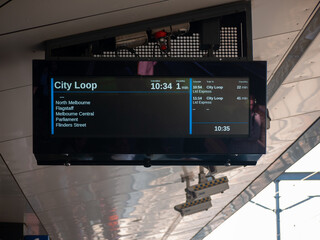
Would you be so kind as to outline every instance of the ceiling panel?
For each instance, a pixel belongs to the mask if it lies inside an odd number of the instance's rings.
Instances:
[[[297,65],[290,73],[286,79],[284,83],[288,83],[300,81],[307,79],[318,77],[320,77],[320,35],[318,34],[316,38],[311,44],[308,49],[303,55],[299,61]],[[315,33],[319,32],[320,26],[317,28],[319,28],[317,32]]]
[[[12,52],[4,57],[0,57],[0,70],[1,68],[0,75],[0,91],[21,87],[32,84],[32,59],[44,59],[44,52],[38,51],[33,52],[24,50],[25,51],[16,51]],[[1,42],[1,36],[0,39]]]
[[[0,200],[0,222],[25,223],[25,234],[47,234],[34,211],[26,199],[21,190],[19,186],[7,166],[0,153],[0,191],[1,195]]]
[[[16,175],[19,181],[27,196],[38,194],[45,192],[49,192],[70,187],[74,187],[100,181],[106,181],[114,179],[114,183],[117,184],[119,176],[122,173],[124,176],[131,177],[131,174],[135,172],[134,167],[124,167],[120,169],[117,167],[109,166],[111,167],[101,166],[86,167],[78,166],[69,167],[61,166],[51,166],[50,168],[46,168],[40,169],[33,171],[21,173]],[[125,190],[118,189],[123,192]],[[38,186],[35,189],[34,186]]]
[[[299,32],[300,31],[297,31],[278,35],[269,37],[261,38],[253,41],[253,56],[254,60],[267,61],[267,79],[270,80],[270,78],[283,57],[288,50],[295,39]]]
[[[79,0],[66,2],[62,0],[57,0],[53,1],[47,0],[34,0],[31,5],[28,1],[12,1],[4,7],[0,9],[0,22],[5,22],[9,23],[0,25],[0,35],[11,32],[39,26],[54,24],[54,23],[68,21],[81,18],[88,18],[95,15],[102,15],[127,9],[136,8],[145,5],[160,3],[168,0],[137,0],[133,1],[121,0],[110,0],[106,1],[100,0]]]
[[[74,166],[70,167],[60,166],[52,166],[48,168],[39,169],[34,171],[19,173],[17,177],[21,183],[26,194],[27,195],[39,194],[45,192],[88,184],[90,183],[99,184],[103,181],[107,184],[112,184],[112,189],[119,186],[118,193],[126,191],[120,187],[129,186],[133,190],[147,189],[157,187],[167,187],[167,180],[163,177],[167,175],[171,178],[176,172],[176,180],[172,183],[176,182],[180,183],[180,178],[179,174],[182,168],[178,167],[153,167],[151,171],[147,169],[145,171],[141,171],[144,167],[126,166]],[[150,178],[157,179],[157,177],[164,179],[164,181],[156,185],[149,185]],[[64,176],[56,181],[51,181],[57,177],[55,176]],[[37,185],[37,188],[33,188],[32,185]],[[129,177],[133,181],[127,181]],[[46,179],[42,179],[44,175]]]
[[[320,116],[320,111],[316,111],[310,113],[301,115],[294,117],[286,118],[272,121],[272,122],[274,133],[271,138],[270,140],[271,142],[284,141],[293,141],[299,137],[306,129],[309,126]]]
[[[306,80],[292,83],[284,84],[279,88],[276,95],[269,101],[268,106],[270,113],[271,119],[275,120],[285,118],[291,116],[298,115],[309,112],[320,111],[320,105],[315,103],[320,103],[320,93],[319,95],[320,87],[320,78],[314,78],[312,79]]]
[[[31,86],[28,86],[0,92],[0,102],[2,103],[0,106],[0,111],[2,114],[0,120],[0,131],[1,133],[0,138],[0,142],[15,139],[32,135],[32,93]]]
[[[191,239],[198,231],[198,229],[193,229],[191,226],[189,230],[174,234],[170,235],[167,239],[168,240],[176,240],[187,239]]]
[[[140,215],[140,211],[144,211],[143,208],[147,208],[158,209],[155,213],[158,217],[162,217],[157,212],[164,206],[172,205],[181,199],[181,195],[183,192],[183,188],[179,189],[175,186],[169,186],[171,187],[150,189],[149,192],[160,191],[166,191],[167,194],[162,194],[156,197],[152,196],[149,199],[149,207],[144,207],[142,200],[145,196],[149,194],[147,190],[136,191],[138,190],[126,191],[119,193],[109,186],[115,182],[111,180],[109,184],[103,181],[98,183],[93,183],[89,185],[85,185],[41,193],[28,196],[28,200],[32,203],[32,205],[37,212],[41,212],[53,209],[77,204],[81,204],[92,201],[98,201],[100,200],[106,203],[116,206],[121,210],[123,219],[124,218],[135,214]],[[180,195],[174,196],[167,196],[173,192],[179,192]],[[170,206],[168,210],[173,210]],[[127,188],[125,185],[123,188]]]
[[[134,227],[131,223],[127,223],[126,229],[133,231],[140,227],[144,226],[144,229],[149,229],[147,234],[155,234],[166,230],[166,224],[172,220],[167,216],[178,215],[172,208],[179,200],[173,196],[179,192],[184,199],[183,185],[181,188],[180,177],[181,168],[177,167],[173,169],[170,167],[156,167],[148,169],[141,168],[134,174],[124,174],[118,177],[110,176],[107,170],[103,175],[100,167],[98,172],[96,167],[93,171],[88,173],[82,171],[83,167],[76,168],[70,167],[55,167],[48,169],[42,169],[35,171],[22,173],[17,175],[19,182],[23,182],[27,185],[22,186],[29,200],[37,211],[42,222],[46,225],[51,225],[64,219],[64,215],[72,216],[73,220],[68,219],[69,224],[80,221],[83,225],[81,215],[87,216],[89,222],[93,222],[97,219],[106,219],[107,215],[103,213],[108,209],[112,208],[117,209],[117,215],[120,219],[131,217],[134,225],[138,220],[138,226]],[[94,181],[87,176],[92,175],[99,176],[108,176],[106,180],[102,180],[98,177]],[[172,175],[176,175],[178,181],[174,181],[169,184],[166,176],[172,179]],[[64,178],[54,179],[53,176],[61,175],[60,171],[65,171]],[[78,182],[77,179],[82,179],[83,176],[90,184],[86,182]],[[49,176],[43,177],[49,172],[54,172]],[[116,172],[115,167],[109,172]],[[61,186],[60,182],[69,183]],[[149,181],[152,175],[153,181]],[[36,182],[41,179],[41,183]],[[63,230],[59,229],[57,231],[61,232]],[[173,173],[177,170],[177,174]],[[148,201],[148,205],[144,204]],[[154,192],[158,193],[156,196]]]
[[[13,140],[1,142],[0,145],[0,152],[4,159],[5,159],[6,163],[10,169],[10,171],[14,174],[29,171],[36,169],[45,168],[48,166],[38,166],[35,158],[32,152],[32,137],[27,137],[25,138],[21,138]],[[19,159],[18,161],[16,160]]]
[[[26,200],[21,191],[7,167],[1,156],[0,157],[0,189],[1,191],[0,206],[7,206],[0,208],[0,222],[24,222],[24,211],[27,206]]]
[[[261,0],[252,0],[252,7],[253,9],[252,13],[253,39],[256,39],[280,34],[297,31],[302,29],[305,23],[312,12],[318,3],[318,0],[280,0],[282,1],[274,0],[265,1]]]
[[[174,230],[173,234],[179,233],[190,230],[191,226],[193,227],[191,228],[195,228],[196,225],[199,228],[205,225],[208,221],[212,219],[213,215],[208,215],[210,216],[205,216],[195,219],[193,217],[187,216],[183,217],[181,221]]]
[[[104,204],[97,205],[94,201],[83,204],[75,204],[71,206],[55,209],[39,213],[39,217],[46,226],[55,226],[55,232],[58,232],[64,235],[66,231],[73,236],[77,236],[77,232],[79,232],[78,226],[83,226],[86,230],[86,234],[89,234],[94,228],[96,233],[103,234],[104,238],[108,238],[113,226],[118,236],[133,235],[137,234],[140,237],[136,239],[146,238],[144,236],[161,234],[162,236],[166,230],[166,221],[171,221],[171,216],[162,212],[163,216],[168,216],[161,221],[163,222],[155,221],[149,221],[147,222],[143,219],[138,219],[133,217],[127,222],[125,227],[121,223],[121,217],[115,207],[110,204]]]

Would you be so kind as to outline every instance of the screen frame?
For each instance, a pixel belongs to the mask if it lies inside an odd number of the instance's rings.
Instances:
[[[260,89],[260,101],[266,109],[266,62],[262,61],[256,61],[218,62],[207,59],[170,59],[166,58],[146,59],[113,59],[85,60],[74,61],[44,60],[33,60],[33,115],[34,119],[33,124],[33,150],[39,165],[59,165],[68,163],[74,165],[162,165],[219,165],[229,163],[236,165],[253,165],[261,155],[265,153],[266,149],[266,141],[264,136],[264,145],[259,151],[239,152],[235,151],[231,152],[216,152],[200,151],[195,148],[189,152],[161,152],[162,147],[157,149],[158,138],[152,139],[144,139],[149,145],[144,152],[140,150],[135,152],[125,150],[112,152],[95,148],[91,151],[71,151],[58,149],[56,146],[64,142],[63,138],[55,137],[50,137],[50,132],[43,129],[50,128],[50,124],[46,124],[48,117],[49,111],[41,112],[39,108],[39,100],[36,93],[41,84],[39,80],[39,71],[47,68],[50,73],[47,77],[56,76],[65,76],[66,65],[74,66],[107,65],[124,67],[133,66],[140,61],[156,61],[163,64],[183,66],[187,67],[191,64],[195,63],[205,66],[213,65],[222,69],[216,74],[216,77],[249,77],[249,91],[251,95],[253,90],[253,85]],[[215,136],[211,139],[226,141],[224,136]],[[69,74],[79,74],[79,68],[75,67]],[[93,141],[89,139],[89,142],[99,145],[100,138]],[[242,136],[237,139],[245,142],[250,136],[246,137]],[[181,75],[181,73],[172,71],[170,76],[176,76]],[[204,138],[195,138],[194,143],[204,141]],[[80,138],[68,138],[72,141],[76,141]],[[93,72],[93,76],[97,76],[97,72]],[[129,159],[131,155],[135,155],[133,159]],[[120,76],[124,73],[115,73]],[[203,76],[208,75],[203,71]],[[261,130],[265,134],[266,129]],[[117,140],[127,140],[122,138]]]

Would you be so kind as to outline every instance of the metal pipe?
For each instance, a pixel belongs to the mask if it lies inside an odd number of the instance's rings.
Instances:
[[[277,180],[275,182],[275,191],[276,207],[275,211],[276,215],[276,220],[277,236],[277,240],[280,240],[281,236],[280,235],[280,215],[281,211],[280,207],[280,203],[279,186],[279,182],[281,181]]]

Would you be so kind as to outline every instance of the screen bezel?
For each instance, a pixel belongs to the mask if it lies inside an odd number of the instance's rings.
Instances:
[[[182,152],[175,150],[170,152],[162,150],[172,145],[162,143],[172,141],[172,138],[165,139],[153,138],[132,139],[122,138],[72,138],[50,137],[50,105],[46,96],[45,84],[41,83],[41,77],[44,71],[48,71],[47,78],[54,76],[104,76],[107,74],[112,74],[112,76],[123,76],[124,72],[118,69],[129,69],[135,77],[137,73],[134,70],[141,59],[138,61],[134,59],[104,59],[102,60],[78,61],[59,61],[33,60],[33,115],[34,119],[33,132],[33,150],[39,164],[63,164],[67,162],[84,165],[88,164],[93,165],[103,164],[104,165],[135,165],[145,164],[146,159],[155,165],[167,164],[178,165],[197,165],[230,161],[235,164],[255,162],[257,157],[265,153],[266,146],[265,139],[261,149],[255,150],[249,148],[245,151],[241,150],[226,151],[205,149],[203,145],[206,140],[227,142],[226,136],[218,136],[207,138],[196,138],[188,139],[175,138],[176,141],[181,141],[191,147],[184,147]],[[171,68],[161,72],[157,72],[158,76],[168,76],[168,71],[171,76],[180,76],[184,74],[188,76],[208,76],[208,72],[201,70],[199,67],[207,69],[214,68],[216,69],[214,73],[216,77],[249,77],[249,89],[250,95],[255,95],[259,92],[258,103],[266,109],[266,62],[261,61],[247,62],[214,62],[207,59],[158,59],[145,59],[145,61],[156,61],[161,64],[171,66]],[[62,145],[78,142],[83,141],[90,144],[90,151],[88,147],[85,151],[79,149],[61,149]],[[232,137],[242,143],[250,142],[250,133],[248,137]],[[126,149],[121,144],[121,142],[133,142],[132,146]],[[113,143],[113,147],[107,149],[103,149],[102,145]],[[89,74],[85,73],[85,69],[95,69]],[[191,70],[193,65],[198,65],[199,70]],[[103,70],[106,66],[113,71],[107,71]],[[128,160],[128,156],[135,155],[133,159]],[[138,140],[141,146],[135,149]],[[265,133],[265,127],[261,131]],[[121,159],[121,155],[126,156]]]

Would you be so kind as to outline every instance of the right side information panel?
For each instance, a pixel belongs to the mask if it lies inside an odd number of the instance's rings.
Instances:
[[[190,134],[198,136],[205,135],[237,135],[241,136],[249,134],[249,78],[193,78],[189,80],[191,85],[190,98]]]

